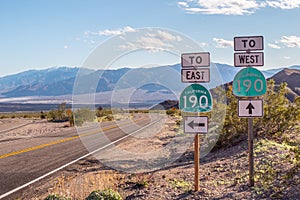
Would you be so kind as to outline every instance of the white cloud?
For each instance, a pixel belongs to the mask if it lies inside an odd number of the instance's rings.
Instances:
[[[86,43],[90,44],[92,47],[99,40],[99,36],[114,36],[118,35],[120,36],[128,32],[133,32],[137,31],[133,28],[129,26],[127,26],[122,28],[113,30],[108,29],[96,31],[85,31],[83,35],[83,39],[79,38],[75,40],[81,40]]]
[[[186,2],[180,2],[176,3],[180,6],[188,8],[186,7],[189,7],[188,3]]]
[[[157,38],[163,41],[165,40],[170,41],[178,41],[178,42],[182,40],[180,36],[177,36],[173,35],[170,33],[163,31],[159,30],[155,33],[151,33],[147,35],[154,38]]]
[[[296,47],[300,47],[300,37],[294,36],[282,36],[280,41],[279,42],[284,45],[291,48]]]
[[[70,47],[68,45],[64,45],[64,49],[66,49]]]
[[[267,45],[271,48],[276,49],[281,49],[281,47],[275,44],[268,43],[270,44]]]
[[[292,9],[300,7],[300,1],[298,0],[267,0],[266,2],[268,6],[276,8],[285,9]]]
[[[284,56],[285,59],[291,59],[291,57],[289,56]]]
[[[266,4],[262,3],[259,3],[255,0],[201,0],[188,0],[184,1],[181,1],[176,4],[187,12],[191,14],[199,13],[206,14],[214,14],[233,15],[239,15],[250,14],[255,13],[253,12]]]
[[[115,35],[119,35],[123,34],[127,32],[136,32],[134,31],[136,30],[131,27],[128,26],[120,29],[114,30],[109,30],[107,29],[103,31],[99,31],[98,34],[101,35],[108,36]]]
[[[107,29],[102,31],[92,32],[94,31],[85,31],[84,34],[86,37],[93,36],[106,36],[121,35],[127,32],[135,32],[135,29],[131,27],[127,26],[126,27],[114,30]]]
[[[204,47],[210,46],[209,45],[209,44],[205,42],[201,42],[200,45]]]
[[[233,47],[233,41],[231,41],[219,38],[213,38],[213,42],[214,40],[217,44],[216,48],[224,48]]]
[[[300,7],[300,0],[184,0],[178,2],[176,5],[190,14],[202,13],[200,14],[209,14],[232,15],[238,15],[253,14],[257,10],[266,7],[278,8],[283,9],[292,9]]]
[[[123,45],[120,46],[121,49],[132,50],[141,49],[145,49],[154,52],[159,51],[164,49],[168,49],[173,47],[172,43],[174,43],[182,41],[182,38],[180,37],[164,31],[158,30],[159,31],[144,34],[139,37],[136,41],[135,43],[131,43],[127,42]]]

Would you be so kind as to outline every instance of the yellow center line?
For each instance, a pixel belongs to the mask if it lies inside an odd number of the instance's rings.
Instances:
[[[80,137],[84,137],[98,133],[99,133],[99,130],[97,131],[90,132],[76,136],[74,136],[67,138],[51,142],[36,146],[21,150],[1,155],[0,154],[0,159],[5,158],[16,155],[31,151],[39,149],[50,146],[57,144],[63,143],[69,141],[80,138]],[[110,125],[110,126],[103,128],[102,127],[102,131],[105,131],[113,129],[118,127],[119,125]],[[124,125],[130,124],[132,122],[125,122],[121,124],[119,124],[123,126]],[[133,121],[136,122],[144,120],[145,119],[139,119],[137,120]]]

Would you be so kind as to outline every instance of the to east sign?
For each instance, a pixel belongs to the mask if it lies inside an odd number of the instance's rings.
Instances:
[[[253,52],[249,53],[235,53],[234,56],[234,66],[240,67],[241,66],[262,66],[264,65],[264,61],[263,52],[256,52],[252,53]]]
[[[266,92],[266,80],[263,74],[258,70],[254,68],[246,68],[239,71],[234,78],[233,83],[233,94],[240,97],[252,97],[264,95]]]
[[[210,53],[208,52],[204,52],[200,53],[186,53],[181,55],[181,64],[183,68],[186,67],[206,67],[210,66]]]
[[[263,101],[260,99],[256,99],[258,100],[238,100],[238,116],[241,117],[262,117],[263,115]]]
[[[263,50],[263,36],[252,36],[248,37],[234,37],[234,50],[237,51],[244,51],[259,50]]]
[[[181,72],[181,78],[183,83],[197,83],[206,82],[210,82],[210,70],[207,68],[203,68],[205,69],[182,69]]]
[[[208,117],[206,116],[186,116],[184,119],[184,132],[187,133],[207,133],[208,131]]]
[[[183,91],[180,96],[179,106],[181,111],[188,112],[207,112],[211,110],[212,110],[213,105],[212,96],[209,90],[208,90],[203,86],[199,84],[191,84],[190,86],[186,87]]]

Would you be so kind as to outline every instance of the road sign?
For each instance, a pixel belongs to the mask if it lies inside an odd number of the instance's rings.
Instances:
[[[184,132],[187,133],[207,133],[208,131],[208,117],[206,116],[186,116],[184,119]]]
[[[181,55],[181,64],[183,68],[188,67],[209,67],[210,65],[210,53],[208,52],[203,52],[199,53],[186,53]]]
[[[210,69],[208,68],[204,68],[202,69],[182,69],[181,72],[181,79],[183,83],[197,83],[210,82]]]
[[[250,36],[246,37],[234,37],[234,50],[237,51],[245,51],[258,50],[262,50],[264,49],[263,44],[263,36]]]
[[[190,86],[186,87],[183,91],[180,96],[179,106],[182,111],[189,112],[207,112],[211,110],[212,110],[213,105],[212,96],[209,90],[208,90],[203,86],[199,84],[191,84]]]
[[[264,95],[266,92],[266,80],[263,74],[258,70],[254,68],[248,67],[250,68],[246,68],[239,71],[234,78],[233,85],[233,94],[240,97],[251,97]]]
[[[263,52],[252,52],[248,53],[235,53],[234,56],[234,66],[240,67],[245,66],[263,66],[264,64],[264,56]]]
[[[254,100],[238,100],[238,116],[241,117],[262,117],[263,115],[263,100],[261,99],[258,99]]]

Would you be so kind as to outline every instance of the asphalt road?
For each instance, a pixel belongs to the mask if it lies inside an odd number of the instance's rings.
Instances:
[[[148,117],[142,116],[136,118],[134,123],[131,121],[125,121],[120,123],[119,126],[112,122],[101,125],[102,130],[97,127],[80,128],[80,138],[76,131],[66,132],[54,137],[52,136],[46,136],[35,138],[14,140],[8,141],[0,142],[1,149],[0,154],[0,197],[10,191],[23,185],[48,173],[87,154],[91,151],[98,149],[125,136],[124,129],[127,133],[137,131],[139,128],[159,119],[159,117],[151,120]],[[2,198],[5,199],[10,199],[10,195]],[[84,145],[88,145],[89,152]],[[84,139],[84,144],[82,143],[82,139]]]

